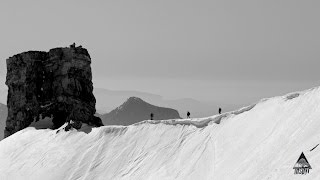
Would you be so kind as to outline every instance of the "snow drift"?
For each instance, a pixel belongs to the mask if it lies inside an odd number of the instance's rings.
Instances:
[[[258,103],[236,111],[201,119],[166,120],[162,121],[146,121],[129,126],[114,126],[95,128],[86,126],[80,131],[73,130],[66,132],[62,129],[58,130],[37,130],[30,128],[22,130],[0,142],[0,179],[68,179],[72,180],[79,179],[188,179],[251,179],[320,179],[320,147],[316,147],[320,142],[320,87],[305,91],[262,100]],[[295,175],[293,168],[302,151],[312,167],[308,175]]]

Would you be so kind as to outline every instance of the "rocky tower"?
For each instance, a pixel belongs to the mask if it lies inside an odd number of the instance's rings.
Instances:
[[[28,126],[33,122],[45,117],[51,117],[55,128],[59,127],[67,121],[72,120],[76,122],[83,122],[95,126],[102,126],[101,120],[94,116],[95,112],[95,105],[96,101],[93,92],[91,66],[90,68],[91,61],[90,56],[87,50],[81,47],[76,47],[73,45],[68,48],[58,48],[52,49],[48,52],[32,51],[21,53],[7,59],[7,71],[6,84],[8,87],[8,95],[7,99],[8,113],[4,135],[6,137]]]

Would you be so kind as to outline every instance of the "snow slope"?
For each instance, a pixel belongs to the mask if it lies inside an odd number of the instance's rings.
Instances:
[[[236,111],[201,119],[194,119],[155,121],[146,121],[130,126],[108,126],[97,128],[83,127],[82,131],[44,130],[36,130],[31,127],[18,132],[0,142],[0,179],[71,179],[151,179],[211,179],[260,179],[320,179],[320,147],[316,147],[320,142],[320,88],[316,88],[305,91],[262,100],[258,103]],[[303,150],[305,155],[313,169],[306,175],[294,175],[293,167]]]

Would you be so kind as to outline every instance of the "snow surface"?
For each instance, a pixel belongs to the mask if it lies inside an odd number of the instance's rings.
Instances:
[[[198,180],[209,179],[247,179],[251,180],[282,179],[320,179],[320,147],[316,147],[320,142],[320,88],[316,88],[305,91],[262,100],[258,103],[236,111],[199,119],[168,120],[160,121],[146,121],[129,126],[106,126],[98,128],[92,128],[86,125],[79,131],[74,130],[66,132],[61,128],[57,130],[37,130],[32,127],[22,130],[0,142],[0,179],[44,179],[48,180],[65,179],[73,180],[78,179],[153,179],[194,179]],[[293,168],[303,150],[312,168],[308,175],[295,175]]]

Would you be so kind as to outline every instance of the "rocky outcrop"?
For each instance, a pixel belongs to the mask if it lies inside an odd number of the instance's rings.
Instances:
[[[90,55],[85,48],[72,46],[64,48],[58,48],[52,49],[48,52],[32,51],[21,53],[7,59],[7,70],[6,85],[9,87],[7,100],[8,114],[5,131],[5,137],[6,137],[26,127],[34,121],[47,117],[51,117],[55,128],[59,127],[66,122],[72,120],[75,122],[82,122],[96,126],[102,126],[100,118],[94,117],[96,100],[92,92],[93,90],[91,68],[90,66],[91,62]]]
[[[107,125],[130,125],[141,121],[150,119],[151,117],[150,116],[152,112],[153,116],[153,120],[176,119],[180,119],[180,116],[177,110],[169,108],[155,106],[148,103],[137,97],[130,97],[129,99],[120,106],[113,110],[109,113],[102,115],[101,118],[104,124]]]

